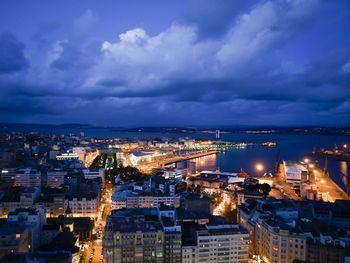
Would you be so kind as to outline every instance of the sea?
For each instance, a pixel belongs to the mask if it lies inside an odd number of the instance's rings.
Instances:
[[[296,161],[302,161],[315,150],[324,149],[333,149],[335,146],[340,147],[345,144],[350,145],[350,136],[318,135],[278,134],[274,133],[221,133],[220,140],[241,143],[247,143],[260,144],[267,141],[276,142],[276,147],[250,146],[243,148],[233,148],[217,154],[199,158],[196,161],[197,170],[217,170],[236,173],[243,170],[254,176],[261,176],[261,173],[273,173],[275,165],[277,160]],[[172,133],[150,132],[129,132],[117,131],[107,128],[91,128],[85,129],[63,128],[58,128],[53,130],[38,127],[34,130],[24,129],[26,130],[15,129],[18,131],[59,134],[63,134],[84,132],[88,136],[104,138],[182,138],[215,139],[215,134],[211,133],[196,132],[190,133]],[[346,190],[347,181],[350,174],[350,162],[342,161],[328,160],[328,168],[330,176],[342,189]],[[255,168],[258,163],[264,167],[263,171],[257,171]],[[317,161],[322,168],[326,164],[322,159],[312,161]]]

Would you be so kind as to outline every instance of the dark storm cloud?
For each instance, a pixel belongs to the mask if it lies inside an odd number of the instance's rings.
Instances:
[[[27,60],[24,55],[24,45],[17,40],[12,34],[8,33],[2,33],[0,36],[0,74],[6,74],[16,72],[21,70],[27,68],[29,64]]]
[[[42,122],[81,122],[114,125],[188,125],[283,124],[287,125],[302,124],[349,124],[350,98],[350,53],[348,49],[339,48],[335,42],[330,50],[311,56],[305,56],[304,46],[300,49],[291,46],[295,39],[302,39],[302,44],[308,41],[305,36],[320,15],[320,2],[313,0],[277,1],[209,1],[193,1],[193,10],[161,32],[151,35],[143,28],[132,28],[123,33],[117,32],[107,40],[95,38],[94,33],[98,29],[94,23],[104,16],[98,16],[91,10],[87,10],[72,22],[71,31],[64,37],[52,39],[52,35],[56,28],[42,29],[34,41],[41,42],[39,51],[26,48],[16,41],[19,52],[26,63],[18,67],[16,75],[0,74],[0,116],[10,116],[14,119]],[[29,54],[31,68],[23,55],[24,50]],[[109,23],[102,26],[110,28]]]

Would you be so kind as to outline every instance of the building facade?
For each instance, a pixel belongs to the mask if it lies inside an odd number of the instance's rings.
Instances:
[[[40,186],[41,184],[41,172],[35,169],[27,168],[23,168],[25,169],[19,169],[16,171],[15,182],[15,186],[29,187],[34,186]]]
[[[291,263],[295,260],[305,261],[307,256],[306,238],[303,234],[290,231],[288,225],[282,224],[272,219],[267,220],[259,219],[256,225],[255,238],[255,245],[257,254],[266,262],[273,263]]]
[[[196,262],[221,262],[244,263],[248,262],[249,254],[249,233],[244,229],[238,225],[206,225],[204,229],[197,231],[197,251]]]

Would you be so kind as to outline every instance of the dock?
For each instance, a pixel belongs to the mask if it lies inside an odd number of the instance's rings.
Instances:
[[[216,151],[210,151],[206,152],[198,153],[193,154],[184,156],[177,156],[173,158],[159,162],[158,163],[162,166],[164,166],[176,163],[182,161],[184,161],[198,158],[215,154],[216,154],[220,151]]]
[[[142,164],[137,166],[137,168],[144,172],[148,172],[158,168],[163,168],[166,166],[177,163],[178,162],[185,161],[198,158],[216,154],[220,152],[221,151],[213,150],[209,150],[211,151],[199,152],[192,154],[181,156],[176,156],[157,161]]]

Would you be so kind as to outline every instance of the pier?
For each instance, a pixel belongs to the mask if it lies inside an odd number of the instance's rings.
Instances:
[[[192,154],[181,156],[176,156],[164,159],[165,160],[160,160],[142,164],[141,165],[137,165],[137,168],[144,172],[148,173],[155,169],[159,168],[163,168],[168,165],[174,164],[178,162],[185,161],[198,158],[207,156],[219,153],[221,151],[214,150],[210,150],[212,151],[198,152]]]
[[[220,151],[207,151],[209,152],[205,152],[197,153],[189,155],[181,156],[177,156],[173,158],[170,158],[170,159],[158,162],[159,164],[159,166],[163,167],[167,165],[173,164],[182,161],[184,161],[198,158],[210,155],[216,154]]]

